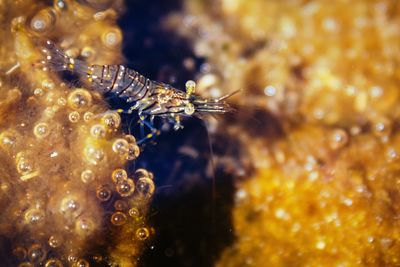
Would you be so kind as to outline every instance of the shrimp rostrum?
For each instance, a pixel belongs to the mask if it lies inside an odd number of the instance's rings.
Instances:
[[[104,94],[110,93],[122,99],[130,104],[128,109],[118,111],[126,113],[138,112],[140,120],[148,124],[156,117],[166,118],[173,125],[175,130],[182,127],[181,122],[181,117],[199,116],[206,114],[226,113],[231,110],[225,100],[234,93],[218,98],[203,98],[195,93],[195,83],[191,81],[186,82],[186,92],[177,89],[167,84],[154,81],[147,78],[137,72],[122,65],[90,65],[81,60],[69,57],[51,41],[46,41],[42,46],[42,52],[46,57],[39,63],[44,70],[61,71],[70,71],[76,73],[87,80],[91,85],[93,89]]]

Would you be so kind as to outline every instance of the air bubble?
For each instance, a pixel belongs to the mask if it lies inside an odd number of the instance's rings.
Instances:
[[[142,227],[138,229],[137,230],[135,234],[136,238],[139,240],[143,241],[147,239],[148,238],[150,234],[148,229],[144,227]]]
[[[116,202],[115,200],[114,207],[116,211],[126,211],[129,207],[128,203],[126,201],[122,200],[117,200]]]
[[[12,252],[15,257],[20,261],[24,260],[27,256],[27,252],[25,248],[21,247],[16,247]]]
[[[140,168],[136,170],[134,176],[137,180],[141,178],[149,178],[150,176],[150,174],[146,169]]]
[[[62,97],[61,97],[57,99],[57,104],[60,106],[65,106],[67,103],[66,99]]]
[[[86,90],[82,89],[75,89],[68,95],[68,99],[67,102],[69,107],[77,111],[83,111],[87,109],[91,106],[92,101],[92,97],[90,93]]]
[[[33,170],[33,165],[30,159],[29,159],[25,156],[23,152],[21,152],[17,154],[16,158],[17,170],[21,175],[25,175],[31,173]]]
[[[130,216],[134,218],[136,218],[140,217],[140,213],[138,209],[139,208],[133,207],[131,209],[130,208],[128,212],[129,216]]]
[[[83,48],[81,52],[81,56],[87,59],[88,60],[93,59],[95,55],[95,51],[92,47],[88,46],[87,46]]]
[[[128,177],[127,173],[124,169],[120,169],[119,167],[119,169],[115,169],[112,174],[112,179],[114,183],[116,183],[120,181],[124,180]]]
[[[131,144],[136,144],[136,138],[132,135],[125,135],[125,141],[126,139],[128,143]]]
[[[72,254],[68,255],[67,258],[68,262],[75,263],[79,260],[78,259],[76,255]],[[74,264],[73,266],[75,266]]]
[[[119,181],[116,185],[116,190],[120,195],[122,197],[127,197],[132,195],[134,191],[135,187],[134,183],[132,179],[124,179],[126,180]]]
[[[105,153],[102,149],[95,147],[91,146],[87,146],[84,151],[86,158],[90,163],[94,165],[98,165],[101,161],[103,161],[105,157]]]
[[[97,198],[101,201],[104,202],[108,201],[111,197],[112,193],[108,185],[102,185],[97,189],[96,194]]]
[[[54,7],[57,9],[62,10],[66,10],[68,7],[65,0],[54,0]]]
[[[101,120],[103,124],[107,127],[111,129],[116,129],[120,126],[121,122],[121,119],[118,113],[114,112],[109,112],[103,115]]]
[[[92,182],[93,180],[94,182],[95,176],[92,170],[86,169],[88,170],[84,170],[81,174],[81,179],[83,183],[87,184]]]
[[[61,200],[59,212],[62,214],[66,217],[70,218],[74,218],[78,217],[81,213],[82,212],[82,208],[80,203],[76,197],[70,195],[65,197]]]
[[[77,123],[78,122],[80,118],[80,114],[76,111],[72,111],[74,112],[69,113],[69,116],[68,117],[70,122],[75,123]]]
[[[126,223],[127,219],[126,215],[123,213],[118,211],[118,212],[113,213],[111,217],[111,223],[114,225],[118,226],[122,225]]]
[[[83,259],[79,259],[73,266],[74,267],[89,267],[89,262]]]
[[[37,225],[41,223],[43,223],[45,215],[44,211],[40,209],[33,208],[26,211],[24,216],[25,220],[26,223],[30,225]]]
[[[88,111],[89,112],[85,112],[83,116],[84,121],[87,122],[91,121],[93,119],[94,115],[93,113]]]
[[[31,20],[30,23],[30,28],[34,31],[38,33],[42,33],[50,31],[54,26],[56,21],[56,15],[53,9],[49,8],[48,8],[40,10]]]
[[[63,267],[63,265],[61,261],[57,259],[53,259],[55,258],[51,259],[50,259],[46,261],[45,267]]]
[[[126,155],[126,159],[129,160],[133,160],[137,159],[140,154],[140,150],[139,146],[138,146],[135,144],[128,144],[128,151]]]
[[[102,36],[102,41],[104,45],[110,48],[113,48],[117,46],[121,43],[122,39],[122,35],[121,31],[117,28],[113,28],[113,29],[106,31]]]
[[[146,198],[147,198],[151,197],[155,189],[155,187],[154,183],[152,179],[143,177],[138,180],[136,184],[136,189],[140,196]]]
[[[381,118],[380,118],[373,123],[373,131],[376,136],[380,137],[389,136],[392,130],[392,124],[390,120],[384,117],[383,117]]]
[[[34,244],[29,248],[28,253],[28,257],[31,262],[38,263],[42,262],[46,257],[46,252],[43,247],[39,244]]]
[[[127,141],[124,139],[120,138],[115,140],[112,146],[113,151],[118,154],[122,156],[126,155],[128,153],[129,145]]]
[[[86,237],[87,236],[91,234],[94,230],[94,224],[92,220],[88,218],[81,218],[81,217],[76,221],[75,226],[75,232],[80,236]]]
[[[40,139],[45,137],[49,135],[50,130],[49,129],[49,125],[46,123],[42,122],[37,124],[36,124],[33,131],[35,136]]]
[[[48,241],[49,246],[53,248],[56,248],[60,246],[62,241],[61,237],[57,235],[54,235],[50,236],[50,237]]]
[[[37,96],[43,96],[44,92],[43,89],[39,88],[36,88],[34,91],[34,95]]]
[[[105,138],[106,134],[106,129],[103,125],[99,124],[96,124],[91,127],[90,132],[91,136],[92,136],[99,139]]]
[[[6,130],[0,134],[0,146],[7,151],[13,150],[17,144],[18,136],[17,132],[15,132],[11,130]]]
[[[92,258],[94,262],[99,263],[103,261],[103,257],[99,254],[96,254],[92,256]]]
[[[331,148],[336,150],[337,149],[344,147],[348,142],[349,138],[347,132],[341,129],[335,129],[330,135],[329,140],[329,144]]]

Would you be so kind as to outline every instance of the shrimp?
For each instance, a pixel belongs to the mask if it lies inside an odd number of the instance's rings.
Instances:
[[[128,109],[120,109],[117,111],[129,114],[137,110],[140,119],[153,131],[152,122],[155,117],[160,117],[165,119],[172,124],[175,130],[182,129],[181,118],[194,116],[201,117],[205,114],[219,114],[228,112],[232,110],[225,100],[237,92],[237,91],[218,98],[203,98],[195,93],[195,84],[192,80],[187,82],[185,92],[175,88],[170,85],[148,79],[136,71],[128,68],[122,65],[90,65],[81,60],[69,57],[51,41],[45,41],[41,50],[45,57],[38,65],[42,66],[44,71],[50,70],[55,71],[70,71],[79,75],[87,79],[93,89],[104,94],[113,94],[130,104]],[[147,118],[152,123],[148,124]]]

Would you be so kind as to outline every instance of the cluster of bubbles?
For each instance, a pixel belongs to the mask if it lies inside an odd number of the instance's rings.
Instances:
[[[79,56],[89,61],[111,64],[121,61],[122,33],[115,22],[123,6],[121,1],[99,0],[56,0],[49,6],[47,1],[14,1],[6,7],[0,3],[0,14],[8,14],[9,22],[0,31],[5,36],[13,36],[1,45],[10,48],[7,52],[0,50],[0,68],[10,68],[5,77],[0,72],[0,91],[6,96],[0,100],[0,123],[0,211],[2,215],[0,222],[0,234],[9,240],[12,266],[40,266],[51,267],[64,266],[85,267],[94,264],[119,264],[128,262],[128,266],[135,266],[143,243],[150,237],[153,231],[147,224],[147,207],[155,188],[152,174],[144,169],[128,172],[125,166],[139,157],[140,149],[134,136],[121,133],[121,116],[116,112],[109,110],[101,95],[85,88],[84,81],[78,86],[64,83],[56,73],[46,72],[32,66],[43,56],[37,43],[37,39],[52,39],[71,56]],[[24,82],[15,87],[10,81],[19,79]],[[120,253],[119,248],[124,248],[124,253]],[[107,241],[111,247],[105,246]]]

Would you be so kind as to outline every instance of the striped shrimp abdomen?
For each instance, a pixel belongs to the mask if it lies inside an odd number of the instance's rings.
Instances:
[[[88,76],[89,81],[93,84],[94,89],[103,93],[112,93],[119,97],[127,99],[127,102],[135,102],[144,98],[152,87],[153,83],[150,79],[145,78],[144,76],[133,70],[129,69],[122,65],[105,65],[101,66],[97,65],[92,65],[89,69],[91,70]]]

